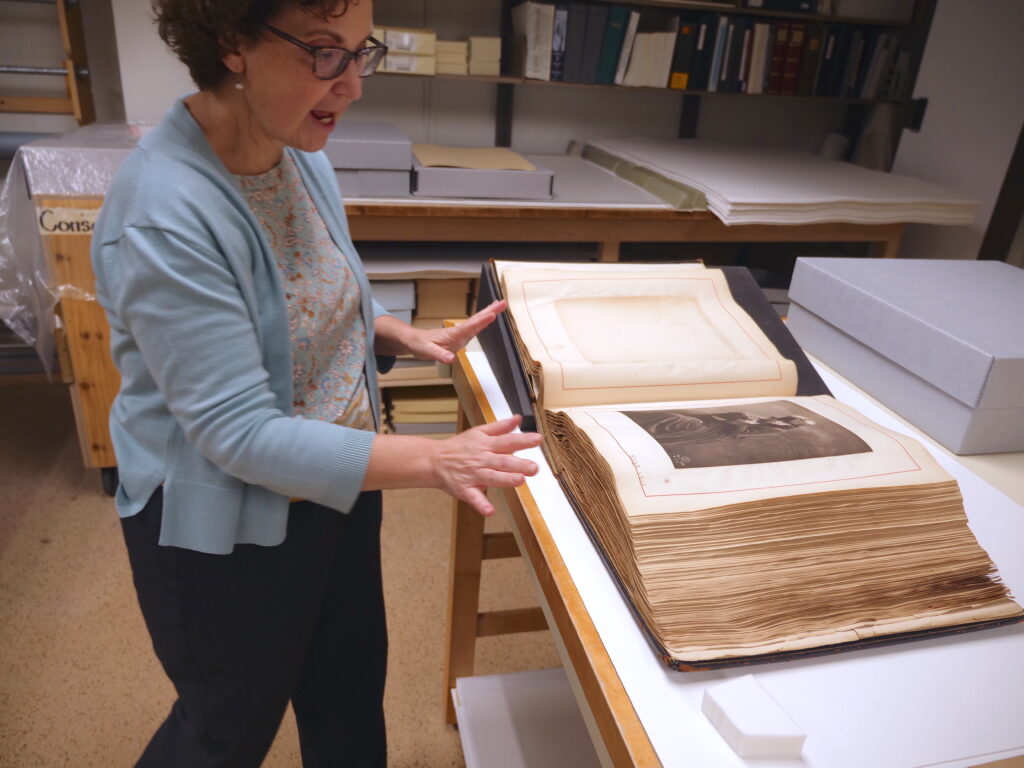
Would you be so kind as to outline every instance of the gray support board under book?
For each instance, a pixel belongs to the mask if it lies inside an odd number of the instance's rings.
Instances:
[[[804,348],[957,454],[1024,451],[1024,271],[999,262],[823,258],[799,258],[790,288],[789,328]]]

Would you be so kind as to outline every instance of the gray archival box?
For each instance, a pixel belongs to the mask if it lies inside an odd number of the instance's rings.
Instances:
[[[804,348],[955,453],[968,454],[1024,450],[1024,271],[996,261],[824,258],[798,258],[790,290],[789,329]]]
[[[413,194],[422,197],[551,200],[553,192],[553,171],[542,167],[532,160],[537,170],[485,170],[449,167],[424,167],[414,156]]]
[[[342,119],[337,125],[329,138],[324,150],[335,169],[358,169],[408,171],[412,168],[412,141],[393,125],[385,122],[352,120]]]

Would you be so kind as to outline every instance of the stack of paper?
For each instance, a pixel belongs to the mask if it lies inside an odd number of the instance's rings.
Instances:
[[[672,194],[650,190],[675,206],[678,199],[693,200],[693,191],[706,197],[709,209],[726,224],[801,224],[839,222],[863,224],[920,223],[959,225],[972,223],[978,203],[941,186],[913,178],[871,170],[795,150],[698,139],[675,139],[613,138],[588,141],[587,148],[618,157],[659,177]]]
[[[388,410],[388,422],[392,431],[396,434],[449,435],[455,432],[458,401],[452,386],[441,385],[436,386],[396,387],[387,390]]]

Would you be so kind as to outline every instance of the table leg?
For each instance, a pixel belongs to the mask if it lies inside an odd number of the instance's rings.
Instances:
[[[481,572],[484,550],[484,518],[465,502],[455,501],[453,505],[447,634],[444,682],[444,703],[445,719],[448,724],[456,724],[455,712],[450,691],[455,685],[456,678],[471,675],[473,671]],[[459,406],[457,431],[462,431],[470,426],[464,410]]]

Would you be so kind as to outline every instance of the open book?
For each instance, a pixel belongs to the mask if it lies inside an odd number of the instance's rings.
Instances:
[[[548,459],[658,653],[674,669],[699,669],[769,660],[1021,620],[1024,614],[999,580],[993,563],[970,531],[957,484],[918,442],[883,428],[831,397],[772,311],[750,314],[735,300],[724,272],[697,264],[640,265],[616,264],[572,265],[494,261],[490,281],[509,302],[507,331],[521,363]]]

